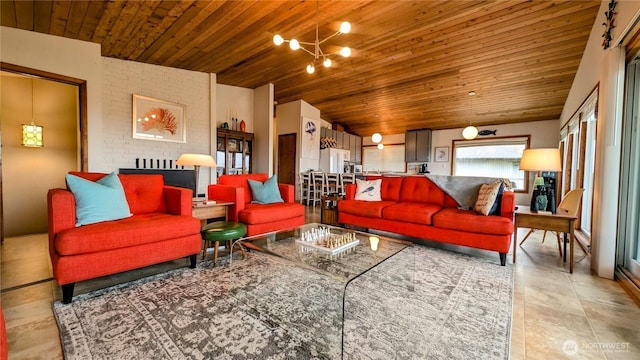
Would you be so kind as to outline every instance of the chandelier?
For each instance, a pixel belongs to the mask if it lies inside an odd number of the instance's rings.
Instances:
[[[322,59],[323,66],[329,68],[333,64],[329,57],[336,54],[323,52],[320,45],[330,39],[338,35],[349,33],[351,29],[350,23],[345,21],[341,24],[340,29],[333,34],[323,40],[319,40],[318,33],[318,1],[316,1],[316,37],[314,42],[305,42],[294,39],[287,40],[277,33],[273,38],[273,42],[277,47],[285,42],[289,42],[289,47],[294,51],[300,49],[306,52],[314,57],[314,61],[307,65],[306,70],[309,74],[313,74],[315,71],[315,67],[314,63],[318,60]],[[349,57],[351,54],[351,49],[348,47],[344,47],[340,50],[339,54],[344,57]],[[312,50],[309,50],[301,45],[313,46]]]

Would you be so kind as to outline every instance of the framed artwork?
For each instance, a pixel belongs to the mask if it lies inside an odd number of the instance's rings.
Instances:
[[[448,162],[449,160],[449,148],[450,147],[447,146],[443,147],[435,147],[434,152],[435,163],[436,162]]]
[[[186,143],[186,128],[185,124],[186,112],[186,106],[184,105],[144,96],[133,94],[133,116],[132,120],[133,132],[133,138],[140,139]]]

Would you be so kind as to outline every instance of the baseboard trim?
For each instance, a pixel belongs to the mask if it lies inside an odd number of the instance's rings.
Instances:
[[[638,306],[640,306],[640,280],[635,278],[632,274],[625,269],[620,267],[617,267],[614,274],[614,277],[625,291],[626,291]]]

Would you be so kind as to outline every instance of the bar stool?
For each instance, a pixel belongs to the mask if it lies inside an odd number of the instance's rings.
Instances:
[[[310,180],[311,176],[309,172],[301,172],[299,177],[300,195],[300,203],[306,202],[306,205],[309,205],[310,197]]]
[[[321,204],[321,199],[325,189],[326,184],[326,180],[325,173],[321,172],[311,172],[311,180],[309,189],[311,200],[314,207],[316,203]]]
[[[326,185],[324,193],[326,194],[335,193],[339,193],[341,187],[340,182],[340,174],[336,173],[327,173],[326,176]]]
[[[356,175],[353,173],[344,173],[340,174],[340,186],[341,188],[340,193],[341,195],[345,195],[345,191],[347,183],[348,184],[355,184],[356,182]]]

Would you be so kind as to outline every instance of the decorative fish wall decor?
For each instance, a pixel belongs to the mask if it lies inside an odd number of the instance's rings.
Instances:
[[[478,132],[478,135],[484,136],[493,135],[497,135],[497,130],[483,130]]]

